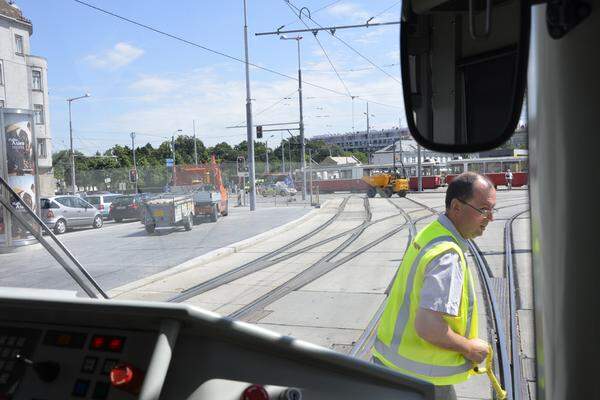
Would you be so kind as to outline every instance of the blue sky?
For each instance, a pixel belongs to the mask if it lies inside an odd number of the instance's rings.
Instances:
[[[106,15],[70,0],[18,0],[17,4],[33,24],[31,53],[48,58],[51,127],[55,152],[68,146],[68,118],[66,98],[90,93],[92,97],[73,102],[73,122],[76,148],[87,153],[102,150],[116,143],[129,144],[129,132],[136,131],[138,146],[147,142],[158,144],[178,129],[190,135],[195,119],[197,136],[209,145],[224,141],[235,144],[245,139],[245,130],[225,128],[245,122],[245,81],[243,64],[180,42]],[[398,61],[398,26],[338,31],[336,35],[353,47],[356,52],[323,31],[317,35],[344,83],[340,82],[312,34],[303,33],[301,42],[306,136],[351,131],[353,125],[351,96],[358,96],[354,101],[354,125],[357,130],[365,130],[366,100],[372,100],[369,106],[372,130],[396,126],[403,113]],[[85,0],[90,3],[115,13],[243,60],[243,9],[241,0],[208,1],[106,0]],[[271,31],[282,25],[289,29],[304,28],[284,0],[248,0],[250,61],[290,76],[297,76],[296,41],[281,41],[275,36],[254,36],[255,32]],[[298,121],[297,81],[251,67],[251,85],[255,124]],[[291,1],[297,8],[308,7],[315,21],[324,26],[361,23],[376,15],[375,22],[398,20],[400,3],[393,0],[319,1]],[[335,93],[309,86],[308,82],[332,89]],[[281,136],[278,132],[269,144],[275,145]],[[385,73],[374,67],[366,58],[379,66]]]

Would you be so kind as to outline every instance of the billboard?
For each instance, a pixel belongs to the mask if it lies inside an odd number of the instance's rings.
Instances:
[[[0,109],[0,120],[1,124],[0,135],[0,146],[3,163],[0,167],[4,178],[21,199],[39,215],[39,207],[37,171],[36,146],[35,133],[33,127],[33,120],[31,110]],[[14,219],[8,221],[9,213],[4,209],[0,216],[0,239],[4,246],[16,245],[20,241],[28,242],[33,239],[29,232]],[[25,209],[15,198],[9,199],[14,208],[21,211],[26,217]],[[32,220],[28,216],[27,220]]]

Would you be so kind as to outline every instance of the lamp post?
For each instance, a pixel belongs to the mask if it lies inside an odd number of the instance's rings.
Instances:
[[[255,167],[255,161],[253,133],[252,112],[250,84],[249,65],[247,23],[247,2],[244,0],[243,3],[244,27],[244,40],[245,62],[246,98],[246,118],[247,140],[248,149],[247,152],[247,158],[250,186],[250,211],[254,211],[256,207]]]
[[[90,97],[90,93],[86,93],[85,95],[77,97],[67,99],[69,111],[69,122],[70,142],[71,174],[71,178],[72,194],[75,194],[75,187],[76,183],[75,172],[75,161],[73,145],[72,119],[71,114],[71,103],[74,101],[85,98]]]
[[[133,164],[133,168],[135,176],[134,185],[136,195],[138,192],[138,177],[136,161],[135,150],[135,136],[136,136],[135,132],[131,132],[130,134],[132,142],[132,146]]]
[[[302,84],[301,65],[300,50],[300,40],[302,40],[302,36],[290,37],[289,38],[282,34],[280,37],[281,40],[296,40],[297,44],[298,64],[298,77],[299,107],[299,127],[301,146],[301,168],[303,177],[302,196],[302,200],[306,199],[307,186],[306,177],[306,167],[305,150],[304,127],[303,121]]]

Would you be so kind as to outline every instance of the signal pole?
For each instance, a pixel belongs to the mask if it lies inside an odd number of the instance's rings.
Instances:
[[[135,172],[135,182],[134,180],[135,193],[138,193],[138,178],[136,162],[135,149],[135,132],[131,132],[130,137],[131,135],[132,144],[133,164],[133,169]]]
[[[243,1],[244,15],[244,37],[245,59],[246,92],[246,116],[247,138],[247,143],[248,147],[247,156],[248,168],[250,184],[250,211],[254,211],[256,207],[255,198],[256,195],[255,180],[254,149],[252,113],[250,87],[249,68],[248,45],[247,20],[247,9],[246,0]]]

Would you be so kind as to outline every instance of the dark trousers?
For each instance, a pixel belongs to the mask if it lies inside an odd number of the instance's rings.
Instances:
[[[455,389],[452,385],[446,385],[444,386],[435,386],[435,400],[457,400]],[[377,365],[385,366],[380,360],[375,357],[371,357],[371,362]]]

